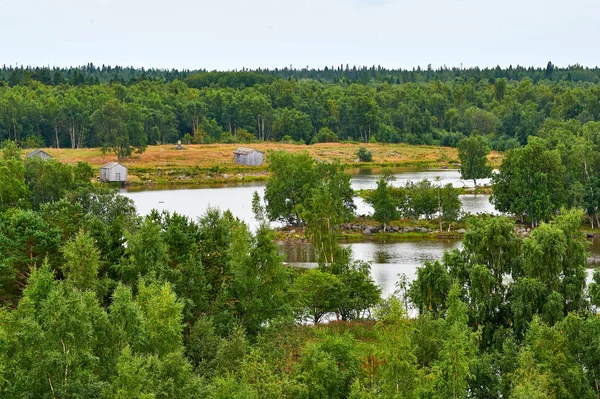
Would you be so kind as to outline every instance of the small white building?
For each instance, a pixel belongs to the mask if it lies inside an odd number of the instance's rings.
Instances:
[[[27,159],[35,157],[38,157],[45,160],[46,159],[52,159],[53,157],[44,151],[39,149],[37,149],[28,154],[26,156]]]
[[[116,162],[110,162],[100,167],[100,181],[105,182],[127,182],[127,168],[124,166]]]
[[[238,147],[234,152],[234,162],[237,164],[251,166],[261,166],[263,162],[263,153],[257,150],[251,148],[243,147]]]

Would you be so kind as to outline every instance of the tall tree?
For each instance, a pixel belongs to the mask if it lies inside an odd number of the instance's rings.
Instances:
[[[126,159],[135,151],[140,154],[146,149],[147,143],[147,138],[144,132],[138,108],[131,104],[125,104],[116,99],[112,99],[105,104],[92,115],[92,124],[102,144],[102,149],[106,152],[110,151],[116,154],[119,161]]]
[[[489,154],[490,150],[481,136],[472,136],[462,139],[458,144],[459,157],[461,165],[460,168],[461,178],[467,180],[473,180],[475,187],[477,184],[477,179],[482,179],[491,177],[492,168],[487,162],[487,155]]]

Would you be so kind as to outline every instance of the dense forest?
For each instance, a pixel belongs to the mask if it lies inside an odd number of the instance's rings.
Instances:
[[[177,142],[247,142],[257,140],[281,140],[308,144],[317,142],[342,140],[436,144],[455,146],[462,137],[482,135],[493,149],[504,150],[525,145],[528,137],[567,121],[578,129],[600,119],[600,70],[580,67],[557,68],[550,63],[544,68],[443,69],[391,70],[380,68],[337,67],[320,70],[294,69],[227,72],[151,70],[89,66],[65,69],[4,67],[0,72],[0,140],[13,139],[25,147],[51,146],[63,148],[98,147],[113,148],[116,142],[124,142],[141,151],[147,145]],[[124,158],[132,152],[128,150],[117,155]]]
[[[514,398],[592,399],[600,396],[600,319],[595,315],[600,305],[600,271],[588,279],[587,242],[578,230],[584,212],[577,210],[551,211],[527,239],[515,234],[515,222],[505,217],[469,217],[462,249],[446,253],[441,261],[424,262],[413,282],[400,275],[395,295],[385,299],[371,278],[369,263],[353,260],[351,251],[339,244],[339,224],[353,217],[351,178],[338,163],[319,163],[306,154],[271,153],[271,173],[263,199],[256,193],[251,205],[259,225],[255,232],[229,212],[210,208],[197,221],[169,211],[140,217],[130,200],[109,189],[91,186],[92,167],[84,163],[69,165],[52,160],[24,159],[14,141],[5,144],[0,161],[0,314],[0,397],[7,398],[356,398]],[[297,269],[283,264],[268,219],[303,224],[318,253],[317,269]],[[413,197],[402,209],[418,219],[414,197],[431,192],[430,185],[401,187],[404,197]],[[388,178],[383,175],[371,200],[376,207],[389,201]],[[537,139],[529,144],[551,156],[560,150],[543,149]],[[526,147],[513,153],[528,156]],[[441,188],[434,200],[448,194]]]

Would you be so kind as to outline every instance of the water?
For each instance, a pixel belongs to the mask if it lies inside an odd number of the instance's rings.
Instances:
[[[258,225],[253,217],[251,206],[252,196],[255,191],[264,194],[265,183],[226,184],[211,188],[196,188],[160,189],[136,188],[123,190],[122,194],[129,197],[134,201],[139,213],[143,215],[147,214],[153,209],[176,212],[194,219],[202,216],[209,207],[217,207],[223,210],[230,209],[234,215],[247,223],[252,230]],[[462,247],[459,240],[426,240],[420,239],[389,242],[368,242],[348,244],[352,247],[354,259],[372,262],[372,274],[375,281],[382,289],[384,297],[391,294],[400,273],[406,274],[409,280],[413,280],[417,267],[427,261],[440,260],[444,251]],[[410,180],[417,181],[426,178],[432,179],[439,175],[441,184],[451,183],[456,187],[463,187],[457,170],[443,170],[427,171],[410,171],[396,174],[397,179],[393,185],[401,185]],[[282,244],[281,249],[286,261],[300,267],[314,267],[316,263],[311,245],[307,243]],[[460,195],[464,211],[468,213],[496,213],[487,195]],[[373,174],[359,174],[352,177],[351,184],[354,189],[376,188],[377,176]],[[363,215],[372,214],[373,210],[361,197],[355,197],[354,201],[357,206],[356,214]],[[592,246],[592,259],[600,260],[600,239],[595,239]]]
[[[150,188],[131,188],[122,190],[122,194],[134,200],[139,213],[143,215],[147,214],[153,209],[175,211],[194,219],[204,214],[207,208],[211,206],[231,210],[234,215],[247,223],[251,228],[255,228],[257,224],[253,217],[251,206],[252,196],[255,190],[263,197],[265,182],[252,183],[223,185],[210,188],[167,188],[161,187],[154,189]],[[415,181],[439,176],[442,184],[451,183],[457,187],[461,186],[460,173],[456,170],[438,170],[434,171],[412,171],[396,173],[397,180],[392,183],[396,185],[401,185],[410,180]],[[489,195],[478,194],[480,195],[461,195],[460,199],[463,204],[463,210],[468,213],[498,213],[489,201]],[[351,184],[353,189],[375,189],[377,180],[377,175],[370,174],[364,175],[359,174],[352,177]],[[363,199],[355,196],[354,201],[357,207],[356,214],[361,215],[371,215],[373,211],[371,206],[365,203]]]
[[[456,188],[473,188],[475,183],[471,180],[463,180],[461,179],[459,170],[455,169],[424,170],[420,169],[398,171],[393,169],[395,180],[390,184],[397,187],[403,186],[410,181],[416,182],[425,179],[427,179],[433,182],[438,178],[441,185],[445,185],[449,183]],[[364,170],[352,177],[352,188],[356,190],[361,189],[375,189],[379,178],[380,169],[374,170]],[[478,180],[478,186],[491,184],[491,179],[482,179]]]
[[[391,242],[379,241],[344,244],[351,247],[354,259],[362,260],[371,262],[371,273],[375,282],[382,290],[382,296],[386,297],[393,293],[399,274],[405,274],[410,282],[416,277],[416,269],[425,262],[438,260],[442,258],[444,251],[463,248],[460,240],[432,240],[416,239],[414,240],[393,241]],[[316,260],[313,248],[310,243],[281,243],[281,252],[288,263],[294,266],[310,268],[316,267]]]

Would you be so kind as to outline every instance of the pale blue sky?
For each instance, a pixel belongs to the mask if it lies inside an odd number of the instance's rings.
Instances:
[[[235,0],[206,1],[176,0],[0,0],[0,64],[71,66],[89,63],[145,67],[231,70],[246,67],[320,67],[343,64],[358,65],[380,65],[390,68],[411,68],[417,66],[492,66],[524,65],[545,66],[549,60],[560,66],[578,63],[588,66],[600,66],[600,2],[596,0],[507,0],[503,1],[461,0],[402,1],[396,0],[300,0],[296,1],[268,0],[241,1]]]

